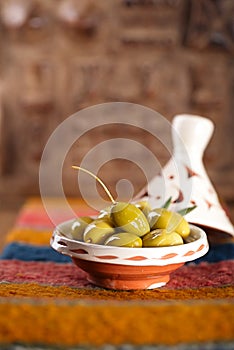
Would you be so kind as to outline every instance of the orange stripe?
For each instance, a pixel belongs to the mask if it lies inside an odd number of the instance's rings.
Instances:
[[[73,206],[77,209],[82,211],[85,210],[89,211],[94,209],[87,205],[85,201],[81,198],[72,198],[70,197],[65,200],[62,198],[52,197],[46,199],[46,205],[50,208],[56,209],[63,208],[66,206],[66,201],[67,201],[69,205],[73,207]],[[29,209],[43,209],[44,211],[44,207],[42,201],[40,197],[29,197],[22,207],[21,211],[23,211]],[[94,208],[97,203],[99,203],[94,199],[90,199],[90,204],[91,202]]]
[[[24,228],[15,228],[9,232],[6,238],[6,243],[9,243],[14,241],[27,243],[39,245],[49,245],[50,243],[50,239],[52,235],[52,230],[40,230]]]
[[[129,301],[133,300],[137,301],[146,300],[150,301],[165,300],[196,300],[229,299],[234,298],[234,293],[233,286],[219,287],[216,288],[212,287],[207,287],[191,289],[175,289],[171,290],[166,288],[162,288],[153,290],[142,290],[128,292],[126,291],[117,292],[112,290],[96,289],[87,288],[83,289],[64,286],[51,286],[39,285],[36,283],[27,283],[23,284],[13,283],[2,283],[0,289],[0,297],[11,297],[13,296],[19,298],[23,297],[36,298],[57,298],[91,300],[95,301],[100,300],[108,301],[125,300]]]
[[[28,304],[25,300],[20,302],[13,300],[0,305],[0,343],[18,342],[23,343],[37,343],[74,346],[80,344],[91,344],[96,346],[106,344],[158,344],[174,344],[191,342],[220,341],[228,341],[233,339],[234,327],[232,320],[234,309],[233,305],[226,302],[215,303],[193,302],[178,303],[168,302],[153,303],[145,302],[138,303],[120,302],[111,303],[99,302],[62,302],[57,303],[53,300],[34,303],[32,299]]]

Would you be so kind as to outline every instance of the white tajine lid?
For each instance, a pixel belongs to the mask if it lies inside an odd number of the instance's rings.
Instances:
[[[203,154],[209,142],[214,130],[214,124],[210,119],[199,116],[187,114],[175,115],[172,124],[172,129],[173,151],[172,157],[162,170],[160,174],[156,175],[150,182],[141,192],[140,197],[148,200],[153,207],[160,207],[171,196],[172,200],[171,210],[177,210],[196,205],[195,209],[186,215],[186,220],[192,223],[210,228],[234,235],[234,228],[220,202],[215,189],[208,176],[203,163]]]

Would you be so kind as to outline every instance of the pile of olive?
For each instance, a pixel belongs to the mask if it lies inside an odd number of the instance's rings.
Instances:
[[[190,211],[190,208],[180,212],[173,212],[168,210],[171,200],[170,198],[162,208],[152,209],[148,202],[129,203],[123,202],[115,202],[108,190],[101,180],[88,171],[79,167],[73,167],[77,169],[83,170],[96,178],[102,185],[112,201],[112,205],[100,211],[99,215],[94,218],[88,217],[81,217],[74,220],[71,229],[71,234],[73,239],[88,243],[111,246],[124,247],[154,247],[180,245],[184,243],[184,239],[190,234],[190,228],[188,223],[181,214]]]
[[[107,208],[100,211],[99,215],[95,218],[87,217],[81,217],[74,220],[71,229],[72,238],[84,242],[111,246],[126,247],[147,247],[166,246],[179,245],[184,243],[184,239],[190,234],[190,228],[188,223],[183,216],[178,213],[170,211],[165,208],[151,209],[148,203],[144,202],[140,202],[135,204],[122,202],[118,202]]]

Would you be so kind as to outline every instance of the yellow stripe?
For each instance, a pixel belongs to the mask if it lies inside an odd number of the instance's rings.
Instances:
[[[176,289],[178,290],[163,289],[131,291],[117,291],[92,288],[78,288],[63,286],[53,286],[39,285],[36,283],[27,283],[23,284],[11,283],[2,283],[0,287],[0,297],[13,297],[46,298],[64,298],[68,300],[79,299],[86,300],[123,301],[139,301],[146,300],[144,301],[171,300],[190,300],[227,299],[234,299],[234,290],[233,286],[219,287],[215,288],[207,287],[192,289]]]
[[[52,230],[40,230],[24,228],[16,228],[11,230],[8,234],[6,238],[6,243],[9,243],[14,241],[27,243],[39,245],[47,245],[47,247],[50,243],[50,239],[52,235]]]
[[[34,301],[28,302],[22,302],[13,301],[0,304],[0,342],[5,343],[13,342],[50,344],[61,345],[91,344],[96,346],[106,344],[120,344],[127,343],[139,345],[144,344],[173,344],[187,342],[226,341],[233,339],[234,330],[233,319],[234,309],[233,305],[226,302],[215,303],[193,302],[166,302],[155,303],[143,302],[139,303],[131,302],[114,302],[110,303],[104,302],[84,302],[56,303],[52,301],[32,304]]]

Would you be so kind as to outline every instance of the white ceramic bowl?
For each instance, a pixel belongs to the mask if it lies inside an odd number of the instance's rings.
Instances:
[[[51,246],[57,251],[63,254],[70,256],[76,265],[88,273],[88,280],[95,285],[106,288],[127,290],[136,289],[151,289],[163,286],[169,281],[170,275],[173,271],[184,265],[185,262],[194,260],[206,254],[209,248],[206,233],[200,228],[190,224],[191,232],[184,245],[180,245],[167,247],[139,248],[115,247],[86,243],[71,239],[71,227],[74,220],[70,220],[60,224],[55,229],[51,241]]]

